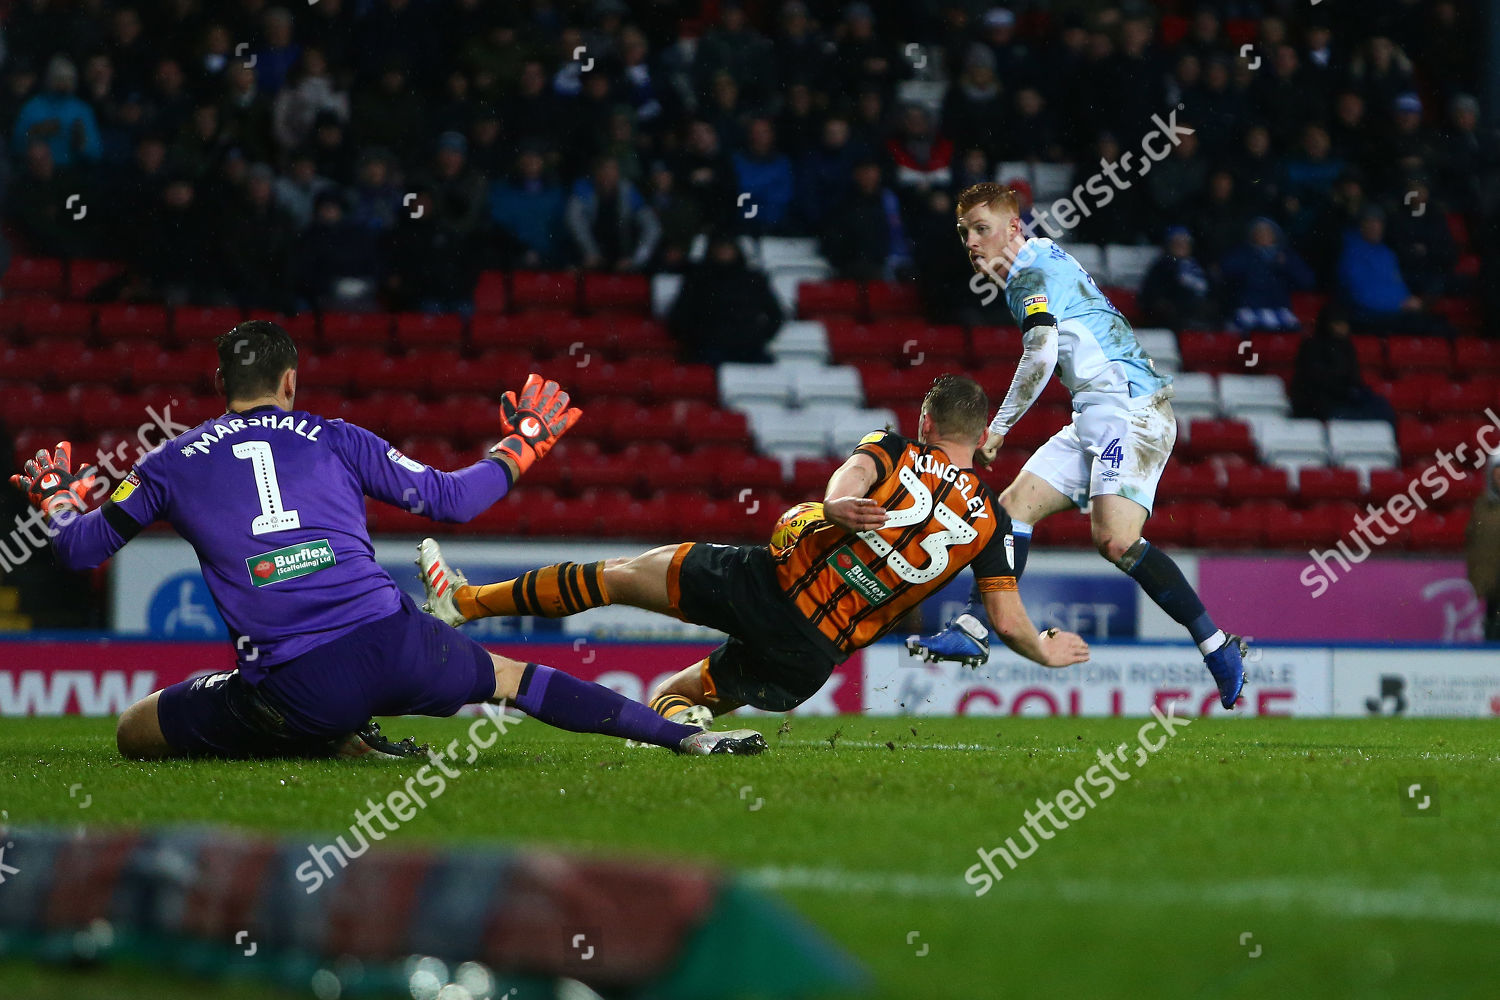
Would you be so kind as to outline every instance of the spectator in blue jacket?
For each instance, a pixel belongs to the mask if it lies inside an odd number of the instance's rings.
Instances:
[[[502,239],[510,243],[515,265],[528,269],[556,267],[562,263],[561,235],[565,198],[561,185],[547,176],[545,161],[539,146],[525,144],[517,159],[515,173],[511,178],[497,181],[490,190],[490,217],[501,232]]]
[[[15,123],[11,143],[12,155],[18,159],[25,154],[29,140],[37,139],[47,143],[54,163],[60,169],[98,161],[102,147],[97,121],[92,108],[75,94],[79,82],[76,66],[64,56],[58,55],[49,60],[45,76],[45,89],[31,98],[21,107]]]
[[[1291,308],[1291,292],[1312,288],[1314,281],[1313,272],[1297,253],[1286,245],[1281,229],[1270,218],[1258,217],[1251,222],[1247,242],[1227,253],[1221,265],[1224,279],[1230,291],[1229,300],[1234,310],[1234,327],[1243,332],[1259,330],[1291,331],[1300,330],[1300,323]]]
[[[1371,206],[1361,214],[1358,225],[1346,233],[1338,267],[1339,286],[1351,306],[1351,324],[1358,330],[1420,334],[1450,332],[1445,321],[1428,313],[1421,298],[1411,292],[1402,274],[1396,253],[1384,242],[1386,218],[1382,209]]]
[[[794,191],[792,167],[788,157],[776,149],[774,128],[768,118],[758,117],[751,121],[748,132],[747,149],[733,154],[732,158],[739,186],[738,201],[742,199],[741,216],[754,211],[747,218],[746,226],[752,231],[775,232],[783,229],[788,218]]]
[[[825,222],[849,195],[853,169],[864,151],[852,140],[849,122],[844,117],[832,116],[823,123],[821,140],[798,164],[796,179],[796,203],[800,226],[819,231]]]

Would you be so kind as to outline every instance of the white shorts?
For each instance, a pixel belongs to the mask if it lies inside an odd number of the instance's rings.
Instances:
[[[1103,494],[1119,495],[1135,501],[1151,512],[1156,489],[1175,442],[1177,427],[1169,396],[1163,394],[1133,411],[1112,401],[1092,402],[1075,411],[1071,422],[1040,447],[1024,465],[1023,470],[1038,476],[1083,509],[1091,497]]]

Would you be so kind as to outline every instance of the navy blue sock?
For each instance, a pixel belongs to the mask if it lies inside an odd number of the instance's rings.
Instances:
[[[1186,580],[1177,564],[1166,554],[1143,540],[1145,552],[1127,574],[1137,581],[1145,593],[1173,619],[1187,628],[1195,642],[1201,643],[1213,636],[1218,630],[1197,594]]]
[[[675,749],[684,738],[699,733],[699,729],[670,722],[647,707],[598,684],[581,680],[563,672],[543,665],[528,663],[520,683],[515,703],[523,712],[547,724],[567,731],[604,734]]]

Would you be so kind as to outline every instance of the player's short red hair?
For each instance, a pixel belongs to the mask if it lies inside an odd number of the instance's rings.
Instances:
[[[966,189],[959,195],[956,205],[956,215],[960,217],[976,206],[986,205],[999,212],[1006,212],[1018,216],[1020,212],[1018,195],[1013,189],[997,183],[986,182],[973,185]]]

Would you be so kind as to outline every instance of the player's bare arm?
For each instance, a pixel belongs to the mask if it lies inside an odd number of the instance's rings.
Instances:
[[[852,456],[830,477],[823,506],[825,517],[833,523],[853,532],[878,529],[884,526],[887,516],[886,510],[866,495],[878,480],[878,471],[873,460],[861,453]]]
[[[1053,628],[1040,633],[1027,614],[1017,589],[997,589],[984,592],[983,599],[986,612],[996,632],[1011,650],[1035,662],[1048,667],[1059,668],[1086,661],[1089,654],[1088,645],[1078,634]]]

